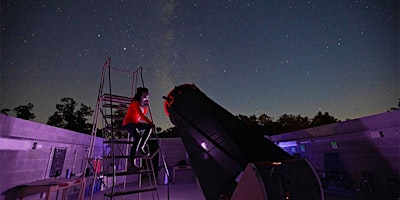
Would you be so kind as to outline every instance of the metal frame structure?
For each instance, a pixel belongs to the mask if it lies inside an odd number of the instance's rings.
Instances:
[[[93,173],[93,180],[90,199],[92,199],[96,180],[100,179],[102,185],[105,189],[104,196],[112,199],[116,196],[138,193],[138,199],[141,192],[153,192],[153,199],[158,199],[157,185],[152,158],[157,155],[158,150],[150,156],[137,158],[140,159],[140,163],[144,163],[146,167],[144,170],[136,171],[128,171],[129,150],[133,142],[130,138],[129,133],[122,128],[122,121],[125,113],[135,93],[138,84],[139,72],[140,74],[143,87],[142,68],[140,67],[133,71],[116,68],[111,66],[111,57],[103,65],[96,106],[93,118],[93,125],[87,157],[87,162],[85,162],[85,170],[92,169]],[[125,89],[124,94],[115,95],[113,80],[118,73],[123,74],[128,84],[124,83],[124,87],[131,85],[130,92]],[[100,130],[103,138],[103,155],[101,159],[94,157],[95,153],[96,139]],[[138,187],[127,189],[127,176],[136,175],[138,178]],[[124,176],[123,184],[123,188],[116,189],[117,177]],[[144,187],[142,184],[142,175],[148,175],[149,186]],[[86,177],[91,175],[88,171]]]

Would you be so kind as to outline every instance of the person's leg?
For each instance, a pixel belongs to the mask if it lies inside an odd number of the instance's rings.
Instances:
[[[130,123],[123,127],[129,132],[129,134],[133,139],[133,143],[131,147],[130,156],[129,154],[129,159],[128,159],[131,165],[137,167],[134,161],[135,153],[136,155],[136,150],[140,140],[140,136],[138,132],[136,130],[136,124]]]
[[[133,145],[132,145],[130,154],[132,155],[133,153],[133,156],[136,151],[138,143],[139,143],[140,137],[139,133],[136,130],[136,125],[132,123],[130,123],[123,127],[128,131],[128,132],[131,138],[132,136],[133,140]]]
[[[144,130],[143,135],[141,135],[141,139],[138,141],[140,141],[137,147],[137,154],[143,155],[147,155],[150,153],[144,150],[145,146],[146,145],[151,133],[152,126],[148,124],[142,123],[141,123],[136,127],[140,130]]]

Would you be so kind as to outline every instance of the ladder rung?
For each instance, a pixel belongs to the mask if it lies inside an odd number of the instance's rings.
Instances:
[[[123,120],[124,118],[124,116],[113,115],[107,114],[109,115],[104,115],[104,118],[111,118],[111,117],[115,120]]]
[[[133,98],[116,95],[113,95],[105,94],[100,97],[102,101],[110,102],[112,101],[114,103],[130,103],[132,99]]]
[[[129,97],[118,95],[113,94],[111,95],[107,93],[103,94],[102,97],[106,98],[110,98],[110,97],[114,99],[118,99],[129,100],[133,100],[131,99],[133,98]]]
[[[115,144],[133,144],[133,141],[120,141],[116,140],[116,141],[109,140],[105,140],[104,142],[103,140],[103,143],[108,144],[114,143]]]
[[[154,157],[149,155],[147,156],[135,156],[137,155],[133,156],[133,159],[140,159],[138,158],[145,159],[151,159]],[[124,159],[129,158],[129,155],[116,155],[115,158],[118,159]],[[112,156],[103,156],[104,159],[112,159]]]
[[[125,158],[129,158],[129,156],[127,155],[118,155],[114,156],[114,158],[121,159]],[[103,159],[112,159],[112,156],[103,156]]]
[[[114,191],[114,194],[112,194],[111,189],[109,189],[104,192],[104,196],[108,197],[113,196],[120,196],[130,194],[140,193],[145,192],[153,191],[157,189],[156,187],[152,186],[148,186],[139,188],[135,189],[127,190],[118,191]]]
[[[112,131],[117,132],[125,132],[128,131],[124,128],[113,128]],[[111,127],[107,126],[103,128],[106,130],[107,130],[111,131]]]
[[[128,171],[119,171],[115,172],[115,176],[122,176],[133,175],[142,174],[146,174],[153,173],[151,172],[153,171],[145,169],[147,170]],[[113,173],[111,172],[103,172],[105,173],[101,173],[105,176],[113,176]]]
[[[130,104],[118,105],[112,104],[106,103],[108,104],[104,104],[103,107],[112,108],[114,108],[118,110],[124,111],[128,109],[128,105]]]

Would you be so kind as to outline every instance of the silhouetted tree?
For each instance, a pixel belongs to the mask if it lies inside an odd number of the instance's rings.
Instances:
[[[76,111],[78,103],[74,99],[67,97],[61,99],[62,104],[56,104],[56,110],[52,116],[50,116],[47,122],[48,125],[54,126],[74,131],[84,133],[91,134],[92,124],[87,123],[87,117],[92,115],[93,111],[90,107],[83,104],[80,105],[80,109]]]
[[[334,123],[339,121],[327,112],[323,113],[319,112],[312,120],[308,117],[302,117],[301,115],[285,114],[281,115],[276,121],[271,117],[265,114],[261,114],[258,118],[254,115],[248,116],[240,114],[235,116],[245,124],[254,128],[264,135],[273,135],[304,129],[327,124]],[[177,132],[175,127],[173,127],[161,132],[161,137],[179,136],[179,133]]]
[[[2,107],[0,103],[0,112],[0,113],[8,116],[8,114],[10,111],[10,109],[6,108],[1,108]]]
[[[29,103],[27,105],[23,105],[16,107],[13,109],[16,113],[16,117],[19,118],[27,120],[33,119],[35,118],[35,114],[33,112],[32,114],[33,104]]]
[[[125,115],[125,111],[120,109],[116,109],[113,112],[112,126],[113,128],[112,132],[114,133],[114,137],[118,139],[119,138],[127,138],[128,134],[122,126],[123,119]],[[100,135],[97,136],[104,137],[110,139],[112,138],[111,131],[111,124],[107,124],[105,128],[100,131],[102,131]],[[123,106],[124,105],[120,105],[119,107]]]
[[[259,126],[258,129],[264,135],[273,135],[279,132],[279,127],[280,127],[278,123],[274,121],[275,120],[271,117],[265,114],[262,114],[258,117],[257,121]]]
[[[398,101],[399,99],[398,106],[397,108],[393,107],[389,110],[388,111],[388,112],[398,110],[400,109],[400,99],[399,97]]]
[[[262,114],[258,117],[258,121],[257,119],[259,125],[264,126],[273,122],[273,118],[268,116],[269,115],[263,114]]]
[[[258,126],[258,121],[256,116],[255,115],[247,116],[239,114],[239,115],[236,116],[247,125],[249,126],[256,127]]]
[[[247,125],[255,127],[258,130],[264,135],[273,135],[299,130],[331,123],[339,121],[327,113],[324,114],[320,113],[315,116],[313,120],[308,117],[304,117],[300,115],[286,114],[281,115],[275,122],[272,117],[265,114],[261,114],[258,118],[253,115],[249,117],[244,115],[238,115],[237,117],[241,120]]]
[[[277,122],[280,126],[280,130],[279,131],[280,133],[294,131],[304,129],[309,127],[310,125],[310,121],[308,117],[303,117],[299,115],[287,114],[283,114],[285,115],[280,116]]]
[[[176,127],[171,127],[166,130],[164,130],[158,134],[158,137],[163,138],[169,138],[176,137],[180,137],[180,134],[178,132]]]
[[[322,125],[338,122],[339,120],[330,115],[328,112],[326,112],[323,114],[320,112],[318,112],[316,116],[315,115],[311,121],[311,127],[321,126]]]
[[[5,109],[1,109],[0,113],[1,113],[8,116],[8,114],[10,111],[10,109],[4,108]]]

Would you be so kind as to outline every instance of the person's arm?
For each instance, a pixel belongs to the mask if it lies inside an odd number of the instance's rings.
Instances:
[[[140,108],[138,103],[135,104],[135,109],[136,109],[141,119],[145,121],[147,123],[153,126],[155,126],[152,121],[147,118],[142,112]]]

